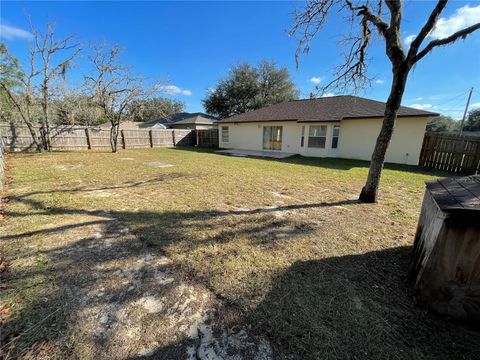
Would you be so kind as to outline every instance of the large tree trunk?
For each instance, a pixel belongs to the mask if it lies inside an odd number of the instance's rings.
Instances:
[[[367,181],[360,194],[359,200],[366,203],[375,203],[377,200],[378,190],[380,182],[381,174],[384,164],[386,152],[390,142],[393,133],[398,110],[402,100],[408,75],[409,69],[405,64],[393,66],[393,79],[390,94],[386,104],[382,126],[372,156]]]
[[[112,126],[110,132],[110,141],[112,152],[112,153],[116,153],[117,152],[117,148],[119,129],[119,124],[117,123],[112,122]]]

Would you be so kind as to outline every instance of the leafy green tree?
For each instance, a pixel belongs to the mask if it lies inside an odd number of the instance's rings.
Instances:
[[[445,116],[441,115],[433,119],[428,123],[426,127],[427,131],[437,132],[454,131],[459,130],[459,123],[451,117],[449,116]]]
[[[216,88],[211,91],[203,101],[204,106],[207,113],[223,118],[260,108],[264,106],[299,98],[299,93],[290,77],[287,68],[277,68],[274,62],[262,61],[255,67],[247,63],[245,63],[232,67],[227,77],[219,81]]]
[[[470,111],[468,116],[468,120],[466,121],[465,128],[466,131],[480,131],[480,108],[477,108]]]
[[[185,110],[185,103],[178,100],[173,100],[162,97],[154,97],[154,98],[142,100],[137,100],[131,103],[128,109],[128,113],[133,121],[141,122],[168,117]]]

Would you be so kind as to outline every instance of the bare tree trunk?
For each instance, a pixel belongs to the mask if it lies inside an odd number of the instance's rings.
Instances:
[[[112,153],[116,153],[117,152],[117,148],[119,129],[119,123],[116,123],[112,122],[112,126],[110,132],[110,141],[112,152]]]
[[[387,101],[381,130],[377,139],[373,154],[371,159],[369,171],[366,183],[361,192],[359,200],[366,203],[373,203],[377,202],[377,198],[381,175],[384,164],[386,152],[392,137],[398,110],[400,106],[403,96],[409,71],[407,64],[393,65],[393,78],[392,85],[389,97]]]
[[[35,146],[37,151],[41,152],[45,149],[44,148],[42,145],[42,140],[37,138],[37,135],[34,128],[32,124],[26,121],[25,122],[25,123],[29,131],[32,138],[32,140]]]
[[[43,97],[42,110],[43,108],[44,121],[45,139],[46,149],[51,152],[51,143],[50,130],[49,107],[49,98],[48,73],[48,64],[45,68],[45,78],[42,89]]]

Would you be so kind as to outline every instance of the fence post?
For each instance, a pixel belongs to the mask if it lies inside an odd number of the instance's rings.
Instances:
[[[85,130],[87,144],[88,150],[91,150],[92,148],[90,135],[90,131],[89,127],[86,127]]]
[[[123,130],[120,130],[122,142],[122,148],[125,149],[126,149],[126,144],[124,132]]]
[[[153,145],[153,136],[152,131],[150,128],[149,133],[150,146],[151,148],[155,147]]]
[[[176,147],[176,145],[175,132],[176,131],[172,130],[172,135],[173,147]]]

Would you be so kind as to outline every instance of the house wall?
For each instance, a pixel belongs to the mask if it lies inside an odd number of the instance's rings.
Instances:
[[[370,160],[376,140],[381,128],[382,119],[354,119],[338,122],[298,123],[294,121],[247,123],[219,123],[219,146],[223,148],[234,149],[263,150],[263,126],[283,126],[282,152],[297,153],[305,156],[326,157],[335,157],[351,159]],[[419,158],[426,125],[429,120],[428,116],[419,118],[402,118],[396,122],[396,126],[386,157],[387,162],[404,164],[417,165]],[[308,147],[309,126],[327,125],[326,145],[324,149]],[[331,149],[333,130],[333,126],[340,124],[340,135],[337,149]],[[229,126],[229,142],[222,142],[221,130],[222,126]],[[302,132],[304,126],[304,146],[300,147]]]
[[[428,117],[411,117],[397,120],[395,128],[386,156],[386,162],[403,164],[418,165],[419,158]],[[339,141],[339,157],[353,159],[370,160],[377,138],[381,128],[382,119],[363,119],[361,120],[342,120]]]
[[[234,149],[263,150],[263,126],[282,126],[282,152],[295,153],[299,153],[300,151],[301,126],[295,121],[283,121],[279,122],[247,123],[237,123],[219,124],[219,146],[223,148]],[[222,142],[221,130],[223,126],[229,126],[229,143]]]

